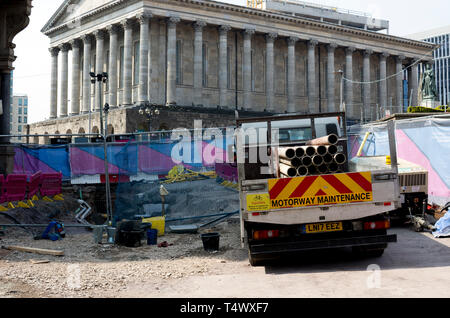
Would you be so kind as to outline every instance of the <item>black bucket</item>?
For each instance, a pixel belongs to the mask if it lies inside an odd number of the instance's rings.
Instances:
[[[205,233],[207,234],[202,234],[201,237],[205,251],[218,251],[219,249],[219,244],[220,234],[218,233]]]

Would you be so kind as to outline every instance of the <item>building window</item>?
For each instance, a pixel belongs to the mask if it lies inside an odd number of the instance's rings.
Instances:
[[[18,99],[18,104],[19,106],[23,106],[23,103],[21,98]]]
[[[24,116],[24,123],[27,124],[27,118],[28,117]]]
[[[18,123],[22,123],[22,117],[20,116],[18,116]]]
[[[20,114],[22,114],[22,109],[20,106],[18,109],[18,114],[22,115]]]
[[[27,115],[27,107],[24,107],[23,110],[23,114],[26,115]]]
[[[18,132],[20,132],[21,134],[22,130],[22,125],[18,125]]]
[[[207,87],[207,64],[208,66],[207,60],[208,56],[207,55],[207,44],[205,43],[203,43],[202,48],[202,83],[203,87]]]
[[[24,100],[24,106],[28,106],[28,100],[26,97]]]
[[[122,45],[120,48],[119,71],[119,88],[123,88],[123,84],[124,66],[124,48]]]
[[[176,84],[177,84],[181,85],[183,81],[182,80],[182,42],[181,40],[177,40],[176,43]]]
[[[133,57],[134,63],[134,79],[133,81],[134,85],[138,85],[139,83],[139,77],[140,59],[140,42],[135,42],[134,45],[134,53]]]

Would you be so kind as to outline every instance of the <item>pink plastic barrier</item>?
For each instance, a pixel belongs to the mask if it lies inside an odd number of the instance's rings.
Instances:
[[[41,175],[41,183],[40,192],[42,196],[52,196],[57,195],[62,193],[62,173],[45,173]]]
[[[8,175],[6,181],[6,185],[5,189],[6,193],[5,198],[7,202],[18,201],[24,200],[26,198],[27,184],[27,175]]]
[[[39,192],[39,190],[41,179],[41,174],[43,174],[39,171],[31,176],[29,181],[28,184],[28,192],[27,196],[29,200],[30,199]]]
[[[2,175],[0,175],[0,203],[6,202],[5,183],[4,176]]]
[[[237,172],[237,168],[235,164],[225,163],[215,163],[215,170],[217,175],[224,179],[228,181],[237,182],[238,180]]]

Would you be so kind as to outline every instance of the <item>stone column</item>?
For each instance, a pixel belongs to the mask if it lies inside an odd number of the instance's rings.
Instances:
[[[78,115],[80,112],[80,44],[80,40],[76,39],[70,42],[72,49],[72,79],[71,102],[71,108],[70,115]]]
[[[269,111],[275,111],[274,94],[274,40],[278,35],[275,33],[270,33],[266,35],[266,109]]]
[[[230,31],[231,27],[227,25],[222,25],[219,29],[219,107],[226,107],[228,103],[227,102],[227,95],[228,85],[227,81],[228,77],[227,60],[227,47],[228,47],[227,43],[228,31]]]
[[[132,27],[133,23],[133,19],[127,19],[121,22],[124,29],[124,53],[123,78],[123,91],[122,106],[132,105],[132,68],[133,46],[133,29]]]
[[[387,78],[387,57],[390,55],[386,53],[381,53],[379,59],[380,57],[380,76],[379,80],[381,80],[379,83],[379,93],[380,99],[379,97],[380,102],[379,109],[383,109],[388,106],[387,105],[387,80],[383,80]]]
[[[53,119],[57,118],[57,112],[58,90],[58,58],[59,48],[54,47],[49,49],[51,54],[51,82],[50,105],[50,119]]]
[[[244,109],[252,109],[251,99],[252,83],[251,72],[252,68],[251,61],[251,47],[252,36],[255,32],[255,29],[246,29],[244,32],[243,55],[243,98],[243,105]]]
[[[370,58],[373,52],[372,50],[365,50],[363,53],[363,82],[365,82],[368,84],[363,84],[363,104],[364,114],[371,114],[371,85],[366,82],[370,82]],[[364,115],[364,118],[368,117]]]
[[[150,26],[149,26],[151,14],[147,13],[141,13],[138,18],[140,25],[140,48],[139,71],[139,80],[138,101],[141,103],[149,102],[148,88],[149,80],[149,32]]]
[[[286,85],[287,85],[287,112],[292,113],[296,112],[295,98],[296,76],[295,67],[296,69],[295,56],[295,46],[298,39],[297,37],[290,37],[287,39],[288,45],[288,54],[287,77],[288,81]]]
[[[398,105],[393,105],[399,107],[403,106],[403,60],[406,58],[403,56],[398,56],[396,59],[396,75],[397,73],[396,80],[396,104]]]
[[[206,23],[202,21],[199,21],[194,24],[195,35],[194,36],[194,97],[194,105],[203,105],[202,91],[203,83],[203,50],[202,52],[203,44],[203,29]]]
[[[94,32],[94,33],[96,40],[96,55],[95,74],[100,74],[104,72],[104,40],[105,34],[103,30],[98,30]],[[99,105],[97,101],[99,100],[98,97],[99,93],[101,96],[103,93],[103,86],[102,84],[102,89],[101,91],[97,91],[97,84],[95,84],[95,110],[98,111],[102,108],[102,105]]]
[[[337,46],[336,44],[332,43],[328,45],[327,46],[328,59],[327,68],[327,104],[328,112],[336,112],[335,93],[335,80],[336,76],[335,71],[335,50]]]
[[[347,117],[351,118],[355,118],[353,100],[353,85],[354,85],[351,81],[353,81],[353,54],[356,48],[352,47],[348,47],[347,49],[346,47],[346,59],[345,72],[345,76],[349,81],[344,81],[345,89],[345,96],[346,96],[345,100]]]
[[[111,25],[107,27],[110,36],[109,49],[109,75],[108,73],[109,81],[109,102],[110,108],[117,108],[118,104],[118,97],[117,93],[118,89],[118,66],[117,68],[118,62],[118,33],[121,28],[117,25]]]
[[[418,91],[419,87],[418,70],[418,65],[417,60],[413,60],[412,63],[416,63],[411,67],[411,77],[410,81],[411,81],[410,87],[411,85],[412,95],[411,106],[419,106],[418,103]]]
[[[176,39],[177,41],[176,32],[176,25],[181,19],[177,17],[172,17],[168,20],[167,35],[167,85],[166,106],[176,105]]]
[[[308,41],[308,62],[307,66],[308,82],[308,109],[309,113],[315,113],[316,111],[317,93],[316,86],[316,82],[315,59],[315,49],[319,41],[313,40]]]
[[[61,75],[60,96],[61,100],[60,102],[59,117],[67,117],[68,113],[68,52],[70,47],[67,43],[60,46],[61,54]]]
[[[83,51],[83,91],[83,99],[82,112],[83,114],[91,112],[91,82],[90,80],[91,62],[92,36],[88,35],[84,35],[82,38],[84,46]]]

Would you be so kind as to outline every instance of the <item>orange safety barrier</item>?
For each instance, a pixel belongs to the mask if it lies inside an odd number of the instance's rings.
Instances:
[[[41,196],[52,196],[57,195],[62,193],[62,173],[43,173],[41,176],[41,183],[40,190]]]
[[[38,171],[30,177],[30,179],[28,183],[27,192],[27,197],[30,201],[31,200],[33,196],[39,193],[39,190],[41,182],[41,177],[42,173],[39,171]]]

